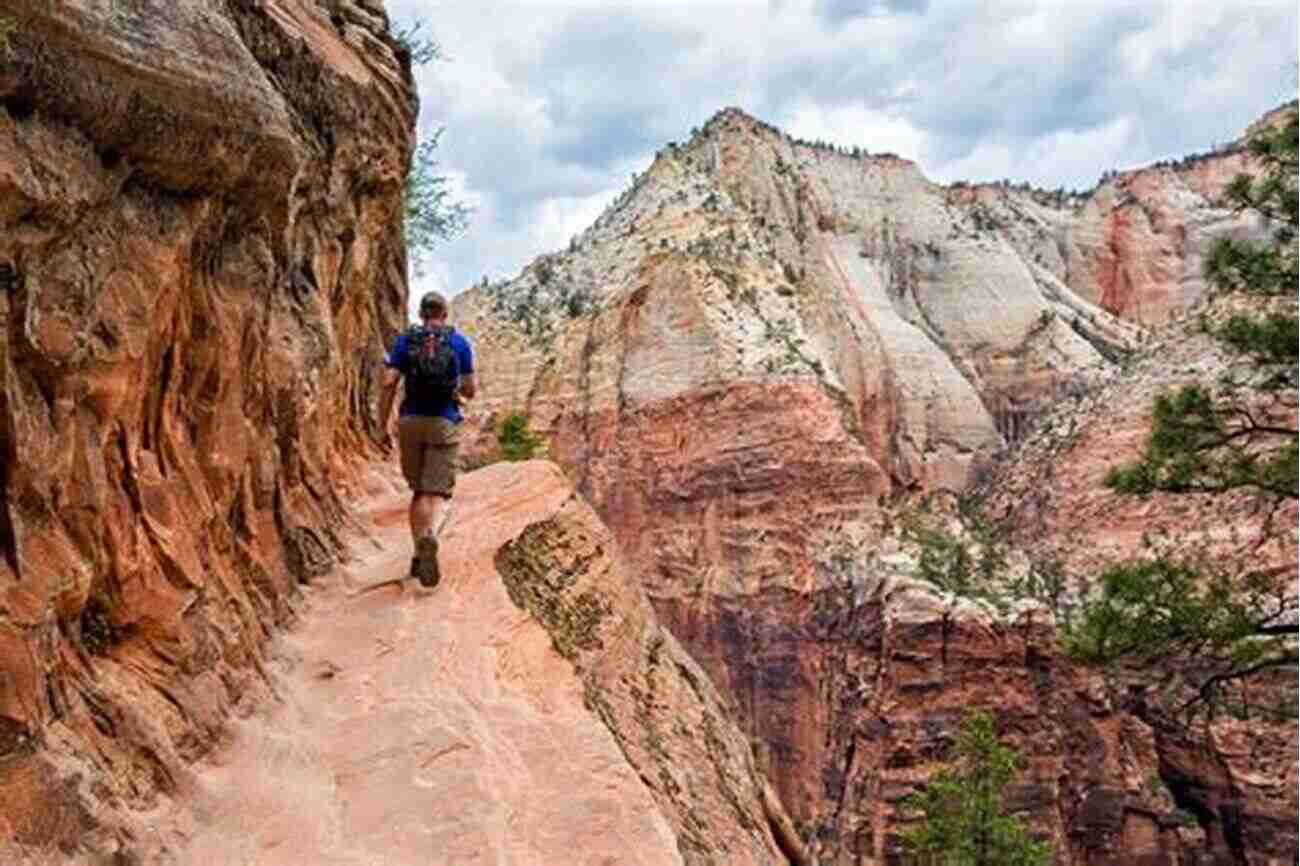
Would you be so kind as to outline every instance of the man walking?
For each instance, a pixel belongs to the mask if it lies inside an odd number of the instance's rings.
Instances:
[[[472,349],[468,339],[447,324],[448,304],[444,295],[431,291],[422,297],[419,311],[421,322],[397,337],[385,360],[387,368],[380,399],[380,415],[386,425],[400,379],[406,384],[400,411],[398,439],[402,471],[413,493],[409,517],[415,551],[410,574],[427,587],[435,587],[440,579],[438,560],[438,536],[448,519],[457,470],[458,426],[463,420],[459,403],[476,395]]]

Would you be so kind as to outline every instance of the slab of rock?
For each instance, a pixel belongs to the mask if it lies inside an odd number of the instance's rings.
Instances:
[[[1042,563],[1054,563],[1066,580],[1067,602],[1087,589],[1108,564],[1163,555],[1238,574],[1254,572],[1275,578],[1286,602],[1294,608],[1300,541],[1300,517],[1295,500],[1266,498],[1245,489],[1216,493],[1121,495],[1104,485],[1106,474],[1114,467],[1137,459],[1151,428],[1150,414],[1155,397],[1191,383],[1217,383],[1235,363],[1219,342],[1190,323],[1171,326],[1111,381],[1061,401],[1039,419],[1032,434],[1001,458],[974,493],[986,518],[998,521],[1022,550]],[[1187,732],[1137,704],[1131,714],[1150,718],[1157,762],[1151,773],[1178,800],[1186,824],[1194,815],[1206,834],[1194,844],[1225,860],[1240,852],[1250,863],[1287,864],[1300,852],[1296,831],[1298,729],[1295,721],[1255,713],[1247,723],[1224,716],[1209,727]],[[1294,672],[1281,670],[1238,685],[1253,702],[1266,706],[1295,699]],[[1258,415],[1294,429],[1296,422],[1294,403],[1269,399]]]

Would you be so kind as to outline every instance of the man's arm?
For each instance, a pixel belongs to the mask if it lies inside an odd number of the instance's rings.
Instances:
[[[476,395],[476,379],[474,373],[469,373],[459,377],[457,394],[458,398],[466,400],[471,399]]]
[[[468,338],[461,336],[456,349],[461,368],[464,372],[459,377],[457,389],[457,399],[462,400],[468,400],[474,398],[477,392],[474,365],[474,357],[472,347]]]
[[[381,434],[379,442],[387,448],[390,441],[389,427],[391,420],[393,406],[402,377],[400,371],[385,366],[381,382],[379,413],[379,418]]]

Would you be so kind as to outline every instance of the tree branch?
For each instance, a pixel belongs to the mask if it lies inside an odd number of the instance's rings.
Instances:
[[[1266,670],[1297,665],[1297,657],[1292,654],[1283,656],[1277,656],[1269,658],[1243,669],[1216,674],[1209,677],[1201,686],[1196,696],[1189,699],[1182,704],[1176,712],[1180,714],[1199,702],[1210,700],[1214,692],[1220,684],[1250,676]]]

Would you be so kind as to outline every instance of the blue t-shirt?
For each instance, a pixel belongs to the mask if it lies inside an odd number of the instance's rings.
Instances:
[[[457,424],[462,421],[463,417],[455,400],[445,401],[431,401],[412,396],[408,390],[404,397],[399,411],[401,416],[420,416],[445,418]],[[460,376],[473,374],[473,355],[471,345],[468,339],[454,329],[450,337],[450,344],[457,357]],[[404,332],[397,337],[391,350],[385,357],[385,365],[406,375],[408,335]]]

